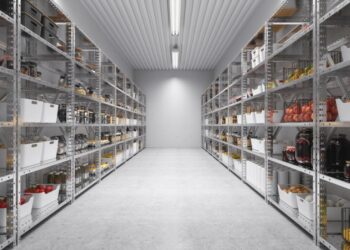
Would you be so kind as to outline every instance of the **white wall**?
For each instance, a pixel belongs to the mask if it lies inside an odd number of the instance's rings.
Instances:
[[[134,71],[134,75],[135,81],[141,88],[147,96],[147,134],[146,147],[171,147],[176,148],[201,147],[201,96],[209,84],[213,76],[212,72],[204,71]]]

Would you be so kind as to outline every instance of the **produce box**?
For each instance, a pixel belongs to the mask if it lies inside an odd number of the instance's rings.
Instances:
[[[44,141],[43,143],[42,160],[43,162],[52,160],[56,160],[57,153],[58,149],[58,140],[52,140],[48,141]]]
[[[314,218],[314,213],[313,209],[314,205],[312,194],[297,194],[297,203],[299,214],[300,214],[310,220],[313,220]]]
[[[339,116],[339,120],[342,122],[350,121],[350,102],[348,103],[343,102],[341,99],[336,99],[336,103]]]
[[[39,185],[44,187],[48,186],[52,186],[53,188],[53,190],[49,192],[44,192],[36,193],[35,189],[33,190],[26,190],[26,193],[29,194],[29,193],[33,196],[34,200],[33,204],[33,208],[36,209],[42,208],[48,205],[49,204],[56,202],[58,202],[58,198],[60,187],[60,185],[50,184],[39,184]]]
[[[33,206],[34,198],[32,195],[26,195],[22,198],[25,200],[25,203],[19,206],[19,219],[24,218],[31,215],[32,210]]]
[[[33,165],[40,164],[41,160],[42,160],[43,146],[44,145],[43,142],[34,142],[36,143],[21,144],[20,147],[20,153],[21,155],[20,160],[20,164],[19,164],[21,168],[25,168]]]
[[[278,191],[280,200],[289,206],[294,209],[296,209],[298,208],[297,199],[297,195],[304,194],[310,194],[311,192],[309,189],[301,185],[296,186],[282,185],[278,185]]]

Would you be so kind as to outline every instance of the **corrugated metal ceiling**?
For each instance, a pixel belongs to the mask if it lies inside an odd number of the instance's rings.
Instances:
[[[168,10],[168,0],[78,0],[87,10],[88,14],[96,21],[106,37],[114,44],[122,49],[134,69],[151,70],[163,70],[172,69],[170,51],[173,39],[171,39]],[[258,0],[183,0],[180,35],[178,41],[181,52],[180,56],[179,69],[186,70],[213,70],[236,37],[239,36],[238,31],[249,17],[250,13],[257,7]]]

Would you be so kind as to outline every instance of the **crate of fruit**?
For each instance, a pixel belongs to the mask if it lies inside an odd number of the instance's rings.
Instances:
[[[33,208],[42,208],[49,204],[53,203],[54,201],[58,202],[58,198],[60,187],[60,185],[48,184],[39,184],[35,186],[25,190],[25,194],[30,194],[32,195],[34,199],[33,204]]]
[[[19,209],[19,219],[24,218],[30,215],[31,215],[32,210],[33,206],[34,199],[33,195],[29,194],[27,194],[20,198]]]
[[[305,217],[310,220],[313,220],[314,215],[313,206],[314,208],[313,195],[311,194],[297,194],[297,205],[300,216],[301,215]]]
[[[278,191],[280,202],[282,201],[290,207],[294,209],[296,209],[298,208],[297,201],[297,195],[304,194],[309,194],[312,192],[307,187],[300,185],[291,185],[293,186],[285,185],[278,185]]]

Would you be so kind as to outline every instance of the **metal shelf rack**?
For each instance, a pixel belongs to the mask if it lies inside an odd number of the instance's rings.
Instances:
[[[1,102],[5,102],[7,107],[6,119],[0,122],[1,148],[7,148],[7,166],[0,166],[0,196],[7,196],[7,227],[0,227],[0,249],[18,245],[22,236],[67,205],[72,203],[79,196],[98,183],[145,148],[146,136],[146,97],[142,90],[120,71],[117,65],[104,54],[82,30],[69,20],[52,0],[29,0],[33,5],[46,15],[57,19],[53,20],[58,26],[58,41],[54,42],[47,40],[39,34],[21,24],[21,6],[25,0],[10,0],[11,8],[7,11],[0,11],[1,28],[6,31],[6,41],[0,40],[0,56],[2,60],[0,66],[0,86]],[[34,184],[46,183],[45,176],[52,171],[62,171],[66,172],[65,189],[60,190],[59,204],[52,204],[34,213],[30,222],[19,217],[20,198],[26,188]],[[49,136],[63,135],[66,142],[66,153],[53,160],[23,168],[19,166],[21,155],[20,147],[22,138],[29,137],[34,135]],[[66,121],[54,123],[34,123],[21,121],[21,98],[44,99],[52,103],[66,105]],[[75,118],[75,110],[84,104],[95,112],[95,124],[79,123]],[[75,139],[76,134],[84,134],[95,143],[95,147],[77,151]],[[87,163],[93,167],[93,175],[79,185],[79,168],[82,163]],[[40,68],[40,75],[23,72],[22,67],[28,62],[41,66],[48,65],[49,70]],[[88,96],[76,92],[76,86],[81,83],[92,88],[95,95]],[[118,136],[107,144],[102,136],[105,133]],[[106,165],[104,156],[108,154],[117,161]],[[107,122],[101,117],[107,112],[112,118]]]
[[[350,201],[350,183],[327,172],[326,151],[328,141],[338,133],[350,134],[350,122],[330,121],[325,117],[325,104],[328,96],[349,98],[350,88],[349,77],[350,61],[339,57],[341,45],[349,44],[350,24],[350,1],[346,0],[331,1],[327,0],[314,0],[310,1],[298,0],[285,0],[282,9],[295,4],[295,10],[291,15],[279,16],[279,11],[258,31],[242,50],[240,55],[218,76],[202,95],[202,148],[216,159],[254,190],[262,195],[268,204],[279,210],[303,229],[321,248],[342,250],[342,241],[341,230],[334,232],[328,229],[329,223],[337,223],[340,229],[340,220],[327,222],[327,196],[333,193]],[[307,181],[313,196],[313,220],[308,219],[298,212],[282,202],[272,188],[273,171],[277,168],[297,172]],[[282,160],[282,154],[273,154],[273,143],[280,138],[289,140],[288,135],[295,136],[299,130],[305,128],[312,129],[312,168],[290,163]],[[272,123],[269,119],[269,110],[284,110],[288,102],[305,98],[313,102],[312,111],[314,115],[312,121],[282,122]],[[265,169],[265,192],[247,179],[247,161],[255,162]],[[243,114],[250,111],[251,107],[265,110],[265,123],[248,123]],[[265,153],[261,154],[250,150],[247,137],[265,138]],[[252,67],[250,56],[255,45],[265,44],[264,59]],[[289,65],[297,65],[300,69],[312,65],[311,72],[290,80],[287,74]],[[265,88],[259,94],[253,95],[248,90],[255,88],[257,83],[263,83]],[[241,172],[233,171],[239,159]],[[237,120],[224,119],[233,115],[237,115]],[[282,30],[282,36],[276,33]],[[240,65],[238,70],[233,67]]]

